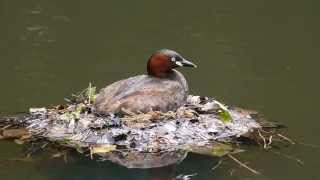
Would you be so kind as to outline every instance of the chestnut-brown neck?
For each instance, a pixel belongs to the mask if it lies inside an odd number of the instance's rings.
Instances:
[[[147,64],[147,67],[148,75],[154,76],[160,78],[165,78],[169,76],[169,75],[172,71],[172,64],[168,56],[160,53],[155,53],[157,54],[152,55],[149,60]]]

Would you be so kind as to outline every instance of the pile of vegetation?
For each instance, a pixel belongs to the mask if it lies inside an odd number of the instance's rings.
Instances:
[[[186,156],[188,152],[192,152],[212,156],[228,156],[240,163],[232,154],[241,152],[240,143],[253,142],[267,149],[271,147],[273,142],[286,141],[290,143],[295,143],[277,132],[280,125],[266,121],[256,112],[225,105],[212,98],[189,95],[186,105],[173,112],[164,112],[155,111],[137,114],[127,111],[120,114],[114,114],[102,115],[96,112],[93,105],[96,95],[96,88],[90,84],[88,88],[70,99],[66,99],[67,103],[50,108],[30,108],[29,113],[18,116],[5,117],[1,118],[1,138],[15,138],[17,143],[46,141],[56,146],[74,149],[81,153],[89,154],[92,158],[96,156],[102,159],[112,161],[130,168],[149,168],[165,166],[182,161]],[[259,173],[252,169],[254,173]]]

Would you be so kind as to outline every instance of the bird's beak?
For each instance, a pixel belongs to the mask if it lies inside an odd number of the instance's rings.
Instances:
[[[190,61],[189,61],[185,59],[181,60],[183,61],[180,61],[182,65],[182,66],[186,67],[190,67],[197,68],[197,65],[196,65]]]

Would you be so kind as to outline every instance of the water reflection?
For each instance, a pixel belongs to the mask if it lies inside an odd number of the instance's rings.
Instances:
[[[177,151],[173,151],[154,153],[143,153],[136,151],[115,152],[103,154],[98,154],[104,158],[120,165],[124,166],[128,168],[137,168],[142,169],[159,168],[164,167],[180,163],[181,162],[185,159],[188,153],[188,152],[181,150]]]
[[[171,180],[175,178],[176,177],[175,170],[176,169],[176,165],[170,165],[172,166],[168,166],[159,168],[155,168],[148,170],[149,180]]]
[[[46,106],[59,103],[66,97],[84,87],[92,80],[98,87],[102,87],[107,83],[141,73],[145,71],[145,61],[150,53],[163,47],[174,49],[189,57],[194,57],[199,67],[197,71],[184,71],[193,93],[215,97],[228,103],[261,111],[269,118],[281,121],[289,126],[289,133],[296,139],[305,143],[318,143],[319,122],[317,114],[319,99],[319,41],[319,1],[308,0],[304,1],[275,1],[261,0],[255,1],[243,0],[190,2],[168,1],[97,1],[93,2],[77,1],[55,1],[43,0],[15,1],[3,0],[0,7],[1,29],[0,56],[1,60],[0,73],[1,88],[0,93],[0,111],[9,114],[19,111],[25,111],[31,106]],[[39,164],[1,161],[0,179],[76,179],[144,179],[143,175],[134,170],[129,170],[107,162],[98,165],[90,160],[84,160],[65,165],[51,162],[43,162]],[[243,177],[250,179],[319,179],[318,169],[320,165],[317,157],[318,149],[299,146],[281,151],[302,158],[307,163],[302,167],[273,155],[250,149],[250,153],[244,153],[242,158],[263,172],[264,177]],[[225,172],[210,171],[212,161],[205,158],[194,157],[185,161],[176,168],[182,168],[188,173],[199,173],[194,179],[235,179]],[[0,156],[4,158],[18,156],[21,147],[8,142],[0,142]],[[48,170],[41,170],[45,165]]]

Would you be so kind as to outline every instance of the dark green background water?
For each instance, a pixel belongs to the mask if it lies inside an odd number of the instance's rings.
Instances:
[[[40,107],[63,102],[63,98],[86,87],[90,81],[100,88],[107,84],[117,80],[145,72],[146,61],[152,52],[160,48],[172,48],[197,64],[200,68],[183,70],[193,94],[212,96],[227,103],[258,110],[271,119],[280,121],[290,126],[286,132],[292,138],[304,143],[320,144],[318,104],[320,98],[319,94],[320,10],[320,2],[315,0],[297,1],[286,0],[278,1],[263,0],[179,1],[82,1],[76,0],[62,1],[36,0],[22,1],[0,0],[0,101],[0,112],[4,114],[27,111],[29,107]],[[212,172],[211,168],[217,163],[217,159],[192,155],[177,167],[177,173],[199,173],[194,179],[260,179],[284,180],[320,179],[319,171],[320,165],[320,149],[298,144],[279,151],[302,159],[306,164],[302,166],[295,162],[254,147],[248,152],[237,156],[243,161],[250,162],[250,166],[262,172],[263,176],[254,176],[231,161],[226,161],[223,166]],[[146,179],[146,172],[142,170],[129,170],[109,162],[99,163],[74,154],[71,161],[66,165],[62,160],[51,160],[47,158],[30,162],[12,161],[22,155],[21,146],[3,140],[0,144],[0,179],[48,179],[53,180],[68,179]],[[233,176],[229,176],[232,169],[236,169]]]

